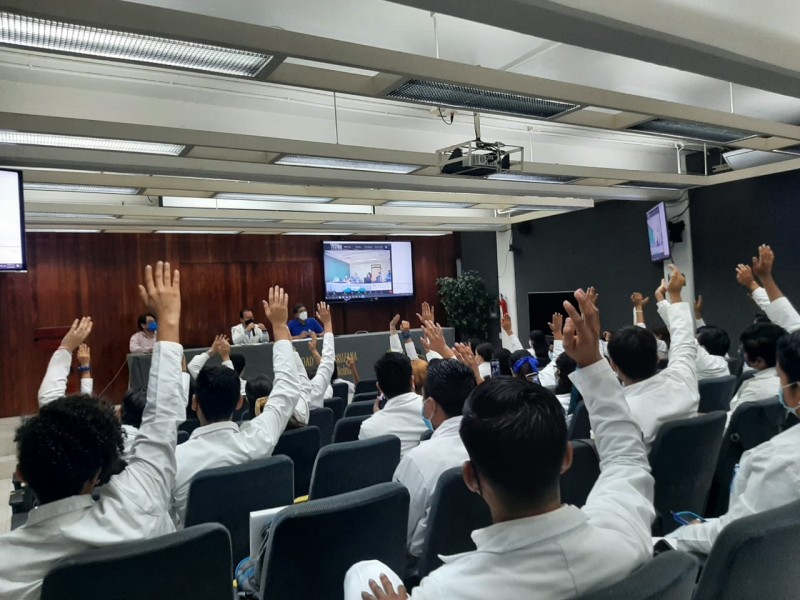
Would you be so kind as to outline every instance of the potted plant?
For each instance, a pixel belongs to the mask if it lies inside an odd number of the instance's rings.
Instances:
[[[465,271],[458,278],[446,277],[436,279],[441,303],[447,314],[447,324],[455,328],[461,340],[465,341],[472,337],[487,338],[490,311],[494,304],[494,300],[489,294],[482,278],[476,271]]]

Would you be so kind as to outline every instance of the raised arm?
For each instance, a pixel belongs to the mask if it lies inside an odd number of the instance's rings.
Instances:
[[[782,327],[791,333],[800,329],[800,316],[788,299],[779,288],[772,274],[775,256],[769,245],[761,245],[759,249],[759,258],[753,258],[753,269],[760,278],[771,303],[763,307],[763,309],[772,322]]]
[[[390,351],[399,353],[403,353],[403,347],[397,330],[397,326],[401,318],[399,314],[396,314],[391,320],[389,324],[389,331]]]
[[[346,360],[346,364],[350,369],[352,374],[353,380],[355,384],[359,383],[360,379],[359,374],[357,368],[357,364],[355,359],[350,355]]]
[[[429,321],[425,321],[422,326],[423,331],[423,335],[425,339],[424,345],[430,348],[430,352],[438,354],[440,358],[449,359],[456,358],[455,353],[447,345],[442,328],[439,324]]]
[[[93,383],[91,361],[91,353],[90,348],[86,343],[81,343],[77,351],[76,356],[78,361],[80,376],[80,393],[86,395],[92,395],[94,387]]]
[[[564,327],[564,351],[577,362],[578,369],[569,376],[583,396],[589,413],[600,458],[601,473],[582,509],[592,525],[613,532],[615,538],[612,544],[625,544],[640,554],[642,561],[652,555],[651,536],[651,524],[655,514],[653,506],[654,484],[640,428],[632,418],[621,387],[612,370],[599,351],[600,321],[598,309],[580,289],[574,295],[580,307],[580,314],[568,301],[563,304],[569,316]]]
[[[220,350],[220,345],[223,340],[227,341],[225,334],[220,334],[216,336],[209,349],[193,357],[189,362],[187,366],[187,369],[191,377],[196,380],[200,372],[210,358]]]
[[[501,340],[504,348],[512,352],[512,353],[519,350],[525,350],[517,335],[515,335],[510,314],[506,313],[501,317],[501,326],[502,330],[507,336]]]
[[[67,386],[67,382],[73,354],[90,334],[92,329],[92,321],[90,316],[75,320],[63,339],[59,347],[51,357],[46,373],[40,385],[38,393],[38,401],[40,408],[65,395]],[[82,392],[91,394],[91,390],[84,392],[82,382]]]
[[[413,361],[419,358],[413,341],[411,338],[409,321],[403,320],[401,323],[400,337],[402,341],[405,352],[409,359]]]
[[[316,374],[311,380],[311,394],[309,401],[311,408],[321,408],[324,404],[325,394],[330,384],[335,364],[335,351],[331,312],[328,306],[324,301],[317,304],[317,317],[322,323],[324,328],[322,353]]]
[[[751,266],[739,263],[736,268],[736,281],[747,290],[753,300],[760,309],[764,310],[770,303],[767,293],[756,281]]]
[[[650,299],[649,297],[644,297],[640,292],[635,292],[630,297],[634,310],[634,325],[641,327],[645,327],[644,312],[644,307],[648,304]]]
[[[662,316],[669,329],[671,340],[669,356],[669,366],[661,373],[690,387],[697,387],[697,344],[694,335],[694,329],[691,309],[688,303],[684,302],[681,295],[685,283],[685,277],[674,264],[669,266],[672,272],[670,279],[667,285],[667,295],[670,302],[669,306],[661,308]]]

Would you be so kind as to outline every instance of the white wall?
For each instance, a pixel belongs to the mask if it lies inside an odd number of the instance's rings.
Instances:
[[[671,219],[682,212],[684,213],[678,218],[684,222],[686,226],[683,232],[683,242],[672,246],[672,261],[665,261],[664,268],[665,277],[670,271],[667,265],[672,262],[681,269],[686,278],[686,287],[683,294],[684,300],[693,303],[697,293],[702,294],[702,290],[695,290],[694,273],[694,266],[691,236],[691,222],[689,210],[683,211],[689,207],[688,193],[686,199],[680,202],[673,203],[666,206],[667,218]]]

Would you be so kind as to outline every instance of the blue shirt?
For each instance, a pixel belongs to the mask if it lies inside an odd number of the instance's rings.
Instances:
[[[303,324],[299,319],[295,318],[288,322],[288,326],[292,337],[301,335],[305,331],[312,331],[318,334],[322,334],[324,330],[320,323],[315,319],[310,317]]]

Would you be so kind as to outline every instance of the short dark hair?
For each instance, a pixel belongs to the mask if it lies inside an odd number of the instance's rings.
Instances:
[[[241,376],[241,374],[245,368],[246,364],[246,360],[244,355],[238,353],[230,354],[230,359],[233,365],[234,372],[236,370],[237,375]]]
[[[122,424],[138,428],[141,426],[143,415],[147,400],[147,389],[136,388],[127,390],[124,395],[122,401],[121,416]]]
[[[652,333],[656,336],[657,340],[661,340],[666,343],[667,347],[671,347],[671,336],[669,328],[664,325],[651,328]]]
[[[529,336],[529,340],[537,358],[548,358],[549,346],[545,333],[541,330],[535,329],[530,331]]]
[[[790,383],[800,382],[800,330],[780,338],[777,344],[777,361],[784,373],[786,373]]]
[[[640,381],[651,377],[656,374],[658,365],[657,342],[655,335],[644,328],[633,326],[626,326],[616,332],[608,344],[608,353],[614,363],[625,376],[635,381]]]
[[[475,349],[475,354],[479,355],[483,360],[488,362],[492,360],[494,352],[494,348],[491,343],[485,342],[478,345]]]
[[[504,376],[511,376],[513,375],[511,359],[512,353],[507,349],[503,348],[496,351],[493,356],[493,359],[498,361],[500,374]]]
[[[540,504],[549,494],[558,493],[558,482],[567,446],[567,429],[563,408],[553,393],[540,386],[518,378],[496,377],[476,388],[465,403],[460,430],[460,435],[478,476],[489,481],[503,504],[513,509]]]
[[[425,395],[431,398],[441,407],[449,417],[461,416],[463,409],[464,403],[469,395],[477,386],[474,374],[470,368],[456,360],[434,360],[428,366],[427,381],[425,385]]]
[[[740,335],[740,340],[744,354],[751,362],[755,362],[758,358],[762,358],[769,367],[774,367],[777,361],[776,356],[777,342],[782,336],[786,335],[786,331],[781,327],[773,323],[754,323],[746,328]]]
[[[273,388],[273,381],[266,375],[260,374],[249,378],[246,383],[245,388],[245,394],[250,408],[251,418],[255,418],[255,404],[257,399],[264,397],[269,397]]]
[[[298,303],[294,305],[293,310],[294,314],[296,314],[301,310],[299,309],[304,308],[306,307],[305,304],[301,303]]]
[[[99,471],[101,482],[107,480],[118,465],[123,451],[123,437],[120,423],[116,416],[113,408],[90,396],[84,395],[60,398],[41,408],[38,414],[25,420],[16,432],[15,439],[19,469],[23,477],[42,504],[51,502],[79,494],[86,483],[92,480]]]
[[[140,314],[137,319],[137,324],[141,329],[141,326],[146,324],[147,322],[147,317],[150,317],[157,321],[156,316],[151,313],[143,313],[145,314]]]
[[[730,349],[731,342],[729,336],[725,330],[716,326],[702,326],[697,331],[697,340],[700,345],[704,347],[709,354],[724,357]]]
[[[240,310],[239,314],[239,318],[242,319],[244,318],[244,313],[247,312],[251,312],[252,314],[252,310],[248,308],[243,308],[245,309]]]
[[[240,398],[240,385],[239,378],[235,371],[227,367],[221,366],[203,367],[198,375],[195,394],[199,405],[205,418],[209,422],[214,422],[230,420]]]
[[[576,361],[572,359],[567,353],[562,353],[556,358],[555,365],[558,372],[558,377],[556,381],[556,385],[555,394],[566,394],[571,393],[573,385],[568,376],[577,369]]]
[[[375,363],[374,368],[378,385],[387,399],[403,394],[408,393],[412,391],[412,377],[413,373],[410,359],[404,354],[396,352],[387,352]]]

